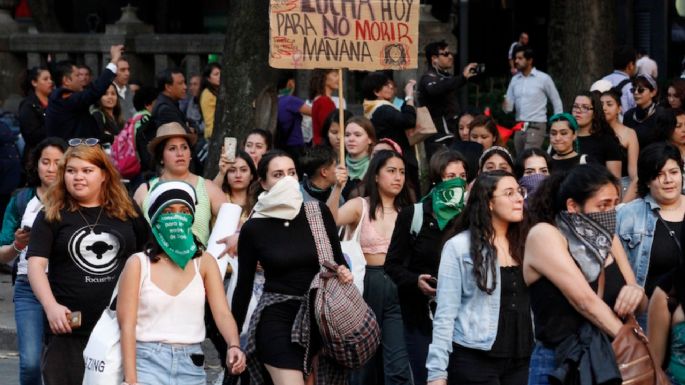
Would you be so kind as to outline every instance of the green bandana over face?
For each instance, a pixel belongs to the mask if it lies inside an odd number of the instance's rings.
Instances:
[[[196,253],[197,249],[192,232],[193,216],[189,214],[179,213],[165,213],[158,216],[152,226],[152,232],[160,246],[166,253],[177,265],[183,269]]]
[[[432,208],[437,220],[439,229],[443,231],[449,221],[461,213],[464,207],[464,198],[467,186],[466,181],[460,178],[454,178],[442,182],[436,185],[424,199],[432,197]]]

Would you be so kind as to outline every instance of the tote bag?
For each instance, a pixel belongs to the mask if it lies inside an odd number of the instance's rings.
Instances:
[[[412,134],[408,136],[408,140],[411,146],[413,146],[423,141],[427,138],[438,133],[429,111],[427,107],[416,107],[416,126]]]
[[[123,366],[120,342],[120,331],[116,313],[112,308],[118,293],[119,282],[117,282],[110,301],[95,326],[89,338],[83,353],[85,368],[82,385],[118,385],[122,383],[123,379]]]
[[[353,275],[353,281],[359,290],[360,293],[363,293],[364,287],[364,281],[366,262],[360,243],[361,225],[367,210],[366,205],[366,199],[361,198],[363,202],[362,207],[362,214],[354,232],[350,239],[341,241],[340,243],[343,254],[348,264]]]

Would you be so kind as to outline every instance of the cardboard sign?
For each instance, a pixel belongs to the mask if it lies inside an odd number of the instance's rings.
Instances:
[[[270,52],[269,63],[272,67],[292,69],[345,68],[356,70],[399,70],[417,67],[419,10],[420,0],[270,0]]]

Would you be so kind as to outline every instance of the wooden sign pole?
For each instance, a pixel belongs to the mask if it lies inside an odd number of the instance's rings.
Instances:
[[[339,165],[345,166],[345,151],[344,138],[345,134],[344,117],[344,107],[343,103],[344,99],[343,84],[343,69],[339,67],[338,72],[339,77],[338,86],[338,94],[339,102],[338,100],[339,114],[339,133],[338,131],[339,139]]]

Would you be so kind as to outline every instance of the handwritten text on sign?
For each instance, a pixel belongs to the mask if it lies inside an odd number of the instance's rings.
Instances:
[[[419,8],[419,0],[270,0],[270,66],[277,68],[346,68],[360,70],[403,69],[417,67]]]

